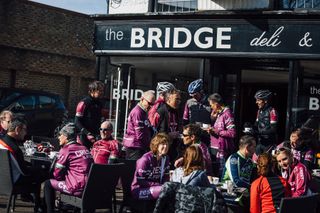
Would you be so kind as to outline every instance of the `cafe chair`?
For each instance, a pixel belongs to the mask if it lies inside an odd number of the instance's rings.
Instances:
[[[319,212],[319,206],[318,208],[319,200],[319,195],[318,193],[314,193],[316,194],[302,196],[298,197],[290,197],[282,198],[280,203],[279,212],[280,213],[298,213],[302,212],[315,213]]]
[[[133,160],[119,159],[119,163],[120,162],[124,164],[123,172],[121,176],[121,182],[123,193],[123,200],[120,205],[119,213],[123,213],[124,206],[125,207],[129,207],[132,213],[133,212],[139,212],[146,213],[152,211],[150,210],[154,208],[155,203],[154,201],[144,200],[138,200],[132,197],[131,190],[131,185],[133,180],[136,167],[136,160]]]
[[[113,200],[112,200],[115,190],[117,184],[120,176],[120,172],[119,168],[123,167],[123,164],[110,164],[106,165],[96,164],[92,164],[89,173],[88,180],[81,198],[74,196],[61,193],[60,198],[62,203],[71,205],[81,209],[81,212],[93,212],[97,209],[108,209],[113,213],[112,203],[113,205]]]
[[[9,151],[5,149],[0,149],[0,166],[1,170],[0,181],[0,195],[10,196],[9,197],[6,210],[7,213],[11,212],[10,211],[11,203],[12,201],[12,212],[14,211],[15,201],[16,194],[17,195],[27,193],[36,193],[38,185],[37,184],[19,185],[14,183],[12,172],[13,172],[12,167],[13,160],[11,159],[11,155]],[[35,200],[35,210],[39,205],[37,204],[39,204],[37,200]]]
[[[162,187],[160,195],[157,201],[155,206],[154,213],[173,213],[177,212],[190,213],[196,212],[211,213],[217,212],[222,213],[227,213],[227,206],[222,196],[215,188],[211,187],[200,187],[188,185],[176,182],[166,182]]]

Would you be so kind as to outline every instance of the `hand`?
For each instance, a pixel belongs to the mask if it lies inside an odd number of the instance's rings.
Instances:
[[[217,138],[219,137],[219,131],[218,130],[214,128],[210,128],[208,131],[209,134]]]
[[[88,133],[87,138],[91,143],[94,143],[96,140],[94,136],[90,134],[89,135]]]
[[[175,167],[177,168],[181,166],[182,166],[183,162],[183,157],[182,157],[178,159],[177,159],[174,164]]]

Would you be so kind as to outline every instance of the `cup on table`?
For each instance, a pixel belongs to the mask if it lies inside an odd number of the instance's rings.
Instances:
[[[202,128],[206,130],[210,128],[212,126],[209,124],[203,123],[202,126]]]
[[[211,184],[217,185],[219,182],[219,177],[212,177],[211,182]]]
[[[226,183],[227,192],[228,194],[232,194],[233,192],[233,184],[231,180],[227,180]]]

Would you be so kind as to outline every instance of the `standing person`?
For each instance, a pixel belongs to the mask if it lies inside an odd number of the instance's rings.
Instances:
[[[174,182],[179,182],[187,185],[205,187],[209,187],[210,185],[207,175],[205,171],[203,156],[202,152],[198,145],[192,145],[187,148],[183,158],[184,159],[183,166],[178,168],[174,170],[172,178],[173,183]]]
[[[278,116],[276,111],[269,103],[270,100],[272,96],[272,93],[268,90],[260,90],[255,93],[255,95],[256,103],[258,107],[257,118],[256,117],[255,127],[257,131],[257,135],[258,141],[256,150],[256,154],[258,155],[264,152],[269,151],[277,144],[277,128]]]
[[[158,95],[159,95],[158,99],[155,102],[155,103],[150,109],[148,113],[148,117],[150,122],[152,126],[156,127],[159,121],[158,121],[160,116],[157,109],[165,103],[165,96],[167,92],[171,90],[175,90],[175,89],[174,85],[169,82],[158,82],[156,90]]]
[[[8,110],[5,110],[0,113],[0,137],[4,136],[6,133],[9,125],[12,119],[13,115],[13,113],[12,112]]]
[[[175,166],[177,167],[182,165],[184,161],[184,158],[183,158],[185,151],[186,148],[192,145],[198,145],[201,150],[203,156],[204,164],[206,171],[206,172],[209,177],[213,175],[212,172],[212,164],[211,159],[208,148],[204,143],[200,140],[201,130],[199,126],[195,124],[189,124],[183,127],[183,139],[184,149],[181,149],[179,153],[181,157],[177,160],[176,159]]]
[[[250,191],[250,213],[276,213],[280,205],[281,198],[286,197],[291,197],[291,191],[290,186],[285,179],[275,174],[273,170],[273,163],[271,155],[268,153],[264,153],[259,155],[257,161],[257,169],[259,178],[254,181],[251,186]]]
[[[12,158],[12,174],[15,185],[16,186],[22,185],[23,186],[30,184],[36,184],[37,190],[35,194],[35,205],[36,203],[35,209],[40,210],[40,197],[41,183],[46,180],[49,176],[48,172],[44,170],[35,168],[32,167],[31,163],[24,160],[24,156],[22,151],[19,146],[23,142],[25,137],[27,133],[27,123],[24,119],[16,117],[12,119],[8,126],[7,133],[4,137],[0,139],[0,149],[6,149],[10,151]]]
[[[211,124],[210,117],[211,108],[208,106],[206,95],[204,94],[203,87],[203,80],[201,79],[197,79],[189,84],[188,88],[188,92],[189,94],[192,98],[188,100],[187,101],[185,105],[183,116],[183,125],[197,123]]]
[[[84,146],[76,142],[76,129],[74,123],[69,123],[60,130],[59,143],[62,147],[59,152],[57,159],[54,166],[53,179],[47,180],[44,187],[45,199],[47,210],[48,213],[54,212],[55,191],[59,191],[61,192],[79,197],[81,197],[82,194],[87,181],[90,167],[93,162],[93,160],[89,150]]]
[[[167,154],[169,146],[170,137],[164,133],[158,133],[152,140],[150,144],[150,151],[144,154],[136,163],[136,169],[131,187],[132,192],[133,196],[137,199],[150,200],[156,200],[159,196],[163,182],[169,181],[169,160]]]
[[[144,92],[139,103],[133,108],[128,117],[128,121],[126,133],[123,139],[123,144],[126,150],[126,159],[136,160],[140,158],[142,155],[148,151],[149,146],[151,138],[154,133],[153,129],[149,121],[148,116],[148,111],[154,103],[155,97],[154,91],[150,90],[145,92]]]
[[[218,167],[215,172],[221,177],[222,173],[226,160],[229,156],[235,149],[234,140],[236,134],[233,114],[229,107],[228,107],[223,104],[221,94],[215,93],[208,97],[209,104],[212,110],[211,114],[211,118],[214,125],[207,130],[209,132],[211,144],[210,143],[211,150],[210,148],[211,153],[214,158],[218,163]]]
[[[167,134],[171,137],[172,141],[172,144],[170,144],[170,147],[168,155],[169,155],[171,161],[177,160],[176,159],[178,154],[177,152],[177,148],[181,140],[179,132],[181,129],[180,123],[178,117],[178,110],[181,100],[180,91],[173,89],[174,90],[167,91],[165,95],[165,103],[160,106],[157,111],[158,116],[159,115],[158,119],[154,124],[158,132],[163,132]]]
[[[115,163],[119,157],[119,152],[118,141],[112,138],[113,127],[112,123],[108,121],[106,121],[101,124],[100,128],[100,132],[101,140],[95,142],[91,150],[91,153],[93,157],[95,163],[100,164],[104,164]]]
[[[237,152],[230,155],[226,162],[222,177],[222,180],[227,181],[225,180],[230,180],[238,187],[244,187],[249,189],[251,183],[254,178],[255,174],[254,170],[255,166],[251,158],[255,151],[256,146],[256,142],[255,138],[251,136],[245,135],[240,138],[239,145],[239,149]]]
[[[291,189],[292,197],[297,197],[301,196],[306,195],[310,192],[309,186],[311,178],[311,176],[309,172],[305,166],[303,164],[293,157],[293,155],[290,149],[284,147],[279,149],[276,152],[276,158],[279,166],[281,170],[281,173],[282,177],[286,179],[289,183],[291,187]]]
[[[88,86],[88,93],[90,94],[79,102],[76,109],[75,122],[78,133],[79,131],[79,136],[80,142],[84,145],[89,149],[91,148],[96,139],[99,134],[99,130],[100,124],[102,120],[102,105],[100,99],[104,93],[104,84],[99,81],[93,81]]]

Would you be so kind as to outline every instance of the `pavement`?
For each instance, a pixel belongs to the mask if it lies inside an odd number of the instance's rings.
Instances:
[[[31,202],[25,202],[20,200],[18,195],[18,197],[16,200],[15,210],[14,213],[33,213],[34,211],[34,204]],[[9,197],[7,196],[0,196],[0,213],[5,213],[6,211],[6,207]],[[117,189],[116,191],[117,203],[117,211],[119,211],[120,204],[122,200],[122,191],[121,189]],[[101,209],[102,210],[96,210],[96,212],[102,213],[106,213],[110,212],[109,210],[105,210]],[[71,211],[63,211],[66,212],[74,212],[70,210]]]

